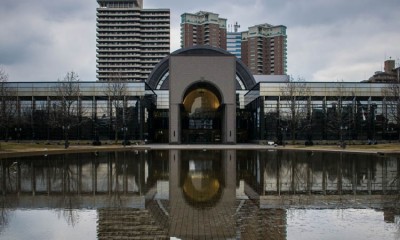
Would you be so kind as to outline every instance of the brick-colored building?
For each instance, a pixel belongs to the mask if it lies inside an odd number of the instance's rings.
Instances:
[[[226,24],[227,20],[223,18],[219,18],[219,15],[214,13],[201,11],[193,14],[191,13],[185,13],[181,15],[181,48],[185,48],[190,47],[197,45],[207,45],[224,49],[225,51],[227,48],[227,37]]]
[[[249,28],[248,31],[242,32],[242,56],[241,60],[245,63],[254,75],[284,75],[287,71],[287,42],[286,27],[282,25],[275,26],[268,24],[261,24]]]

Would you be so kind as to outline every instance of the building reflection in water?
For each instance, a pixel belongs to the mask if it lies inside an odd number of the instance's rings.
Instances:
[[[170,186],[169,186],[170,198],[169,206],[170,212],[170,235],[186,239],[194,236],[199,237],[210,237],[223,239],[236,237],[235,207],[236,201],[235,193],[236,189],[236,153],[234,150],[220,151],[202,151],[192,152],[186,151],[170,150]]]
[[[2,211],[1,226],[8,223],[7,211],[19,208],[29,209],[46,208],[63,211],[65,219],[73,225],[75,216],[74,209],[98,209],[98,239],[106,239],[113,236],[127,237],[150,237],[163,239],[172,236],[184,239],[200,238],[227,239],[264,239],[266,235],[273,239],[286,239],[287,227],[287,209],[295,207],[304,208],[367,208],[384,209],[384,219],[388,222],[394,222],[399,213],[397,201],[400,191],[399,175],[400,167],[398,156],[381,156],[366,154],[355,154],[312,152],[212,150],[193,151],[184,150],[171,150],[167,151],[137,151],[103,152],[14,158],[1,160],[1,169],[0,173],[2,200]]]

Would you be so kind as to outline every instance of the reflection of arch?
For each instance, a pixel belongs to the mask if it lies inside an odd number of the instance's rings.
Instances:
[[[184,160],[181,166],[181,184],[183,197],[188,204],[196,208],[202,208],[214,206],[220,201],[225,187],[225,183],[223,177],[223,171],[221,171],[222,165],[220,152],[216,151],[204,151],[202,152],[198,152],[194,155],[190,152],[183,152],[182,157]]]
[[[185,179],[182,187],[184,196],[187,202],[192,205],[196,207],[211,206],[215,204],[221,198],[222,188],[221,184],[218,178],[214,177],[212,173],[203,172],[201,173],[188,173]]]
[[[157,64],[149,76],[147,81],[149,85],[152,89],[158,89],[165,90],[169,89],[169,64],[170,56],[166,56],[162,61]],[[211,56],[232,55],[232,54],[222,49],[217,48],[209,46],[195,46],[188,48],[180,49],[172,53],[171,55],[197,56]],[[240,59],[236,59],[236,89],[241,90],[248,90],[252,88],[256,83],[253,76]]]

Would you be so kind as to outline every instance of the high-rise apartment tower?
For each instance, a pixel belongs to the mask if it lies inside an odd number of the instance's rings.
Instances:
[[[134,81],[145,81],[156,64],[169,54],[170,50],[170,9],[143,9],[143,0],[97,0],[98,4],[97,13],[97,79],[100,81],[119,80]]]
[[[219,18],[220,15],[210,12],[201,11],[193,14],[191,13],[185,13],[181,15],[181,47],[185,48],[197,45],[209,45],[215,47],[221,48],[227,50],[227,42],[226,35],[227,37],[226,24],[227,20],[223,18]]]
[[[248,31],[242,32],[242,50],[241,54],[242,56],[241,60],[245,63],[254,75],[284,75],[287,71],[287,42],[286,27],[282,25],[275,26],[268,24],[261,24],[249,28]]]

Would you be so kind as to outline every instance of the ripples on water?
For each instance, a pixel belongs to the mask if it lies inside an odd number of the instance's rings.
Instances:
[[[287,225],[287,239],[361,239],[400,239],[399,216],[397,216],[396,222],[388,222],[384,220],[384,215],[393,210],[386,210],[386,211],[370,209],[333,209],[325,210],[305,209],[303,210],[295,209],[288,210]]]

